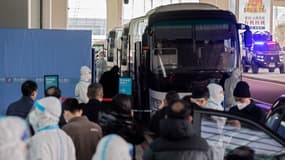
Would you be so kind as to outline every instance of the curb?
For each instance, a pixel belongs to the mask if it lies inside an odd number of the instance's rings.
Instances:
[[[264,81],[276,83],[280,84],[284,84],[285,86],[285,82],[283,82],[276,80],[271,80],[263,78],[257,77],[253,77],[245,75],[242,75],[242,79],[243,77],[246,78],[251,79]]]

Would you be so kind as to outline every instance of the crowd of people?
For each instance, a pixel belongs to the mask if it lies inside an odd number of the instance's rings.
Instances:
[[[170,91],[166,94],[165,99],[152,117],[149,126],[142,127],[134,118],[132,97],[124,94],[117,94],[118,90],[114,91],[117,86],[112,86],[105,84],[107,79],[112,81],[112,75],[116,75],[118,68],[114,67],[108,72],[103,74],[101,77],[103,85],[99,83],[90,83],[91,77],[91,72],[89,68],[85,66],[80,69],[81,74],[80,81],[75,88],[75,97],[67,98],[62,98],[60,89],[54,86],[47,89],[44,97],[37,100],[38,87],[35,81],[28,80],[23,83],[21,88],[22,96],[18,101],[11,103],[8,107],[6,116],[0,117],[0,126],[1,130],[0,139],[0,159],[10,160],[14,159],[25,160],[97,160],[130,160],[136,158],[136,151],[135,146],[145,142],[144,134],[146,129],[153,132],[154,141],[149,146],[145,148],[142,158],[144,160],[180,160],[184,159],[195,160],[215,160],[224,159],[228,160],[239,159],[253,159],[255,153],[250,147],[242,146],[235,150],[246,150],[249,152],[231,152],[224,157],[217,157],[210,146],[205,139],[199,136],[192,125],[193,119],[193,110],[199,108],[212,109],[222,111],[227,111],[234,114],[248,118],[261,123],[265,120],[265,112],[261,109],[255,106],[255,102],[251,98],[249,86],[246,82],[239,80],[240,73],[236,70],[231,77],[225,81],[225,87],[215,83],[210,83],[207,87],[194,89],[191,95],[180,98],[176,91]],[[107,104],[102,103],[105,92],[112,97],[112,104]],[[108,91],[113,89],[113,93]],[[242,155],[239,153],[248,153]]]

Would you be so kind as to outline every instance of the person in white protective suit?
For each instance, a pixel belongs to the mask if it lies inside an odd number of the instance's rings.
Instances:
[[[214,156],[213,160],[218,160],[223,159],[224,155],[225,146],[224,141],[223,133],[223,129],[227,119],[223,117],[215,116],[210,116],[212,120],[216,123],[217,127],[217,133],[220,135],[219,140],[219,141],[210,146],[212,148],[213,156]],[[218,84],[214,83],[210,83],[207,87],[209,91],[209,97],[207,105],[204,107],[213,110],[224,111],[224,109],[222,105],[222,103],[224,100],[224,92],[222,86],[221,86]]]
[[[123,138],[115,134],[110,134],[101,139],[97,147],[96,152],[93,157],[92,160],[130,160],[132,159],[133,151],[133,146],[125,141]]]
[[[75,150],[74,145],[70,137],[63,131],[58,127],[58,122],[62,111],[60,102],[57,98],[53,97],[46,97],[35,102],[34,107],[28,116],[28,120],[32,127],[35,132],[35,134],[30,140],[28,144],[29,151],[28,152],[28,160],[75,160]]]
[[[101,50],[98,55],[99,55],[99,57],[97,61],[96,62],[96,82],[99,82],[101,75],[105,72],[107,65],[107,63],[104,58],[105,56],[105,54],[103,50]]]
[[[224,89],[225,87],[225,105],[227,112],[231,107],[235,106],[235,102],[233,94],[235,88],[238,82],[241,81],[241,73],[239,69],[237,68],[233,70],[231,77],[229,77],[229,78],[225,80]]]
[[[30,135],[28,126],[26,122],[22,119],[18,117],[10,116],[8,117],[0,117],[0,132],[1,130],[0,137],[0,160],[26,160],[27,152],[26,144],[25,142],[29,137]]]
[[[208,87],[210,98],[209,96],[208,103],[205,108],[216,110],[223,111],[224,109],[222,105],[222,103],[224,100],[224,92],[222,86],[218,85],[220,84],[218,84],[212,83],[208,84],[207,89]]]
[[[88,86],[91,84],[91,79],[92,77],[90,68],[86,66],[82,66],[80,70],[80,80],[77,84],[75,88],[75,97],[78,101],[80,103],[86,103],[90,100],[89,99],[87,95]]]

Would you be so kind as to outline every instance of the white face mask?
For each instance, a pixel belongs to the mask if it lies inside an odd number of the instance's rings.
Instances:
[[[236,102],[236,105],[240,111],[241,110],[243,109],[249,104],[246,103]]]
[[[224,96],[225,95],[221,94],[220,95],[216,97],[217,103],[221,104],[224,100]]]

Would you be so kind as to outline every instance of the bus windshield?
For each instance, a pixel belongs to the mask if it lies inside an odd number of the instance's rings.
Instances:
[[[152,56],[152,65],[151,67],[153,72],[158,72],[163,73],[164,77],[169,71],[177,70],[180,72],[184,70],[188,72],[191,71],[211,71],[215,70],[217,71],[228,72],[235,68],[237,64],[238,51],[236,49],[238,45],[238,41],[235,26],[230,24],[220,23],[208,24],[200,23],[190,24],[187,22],[183,22],[168,23],[170,22],[156,25],[152,28],[153,34],[153,43],[151,58]]]

